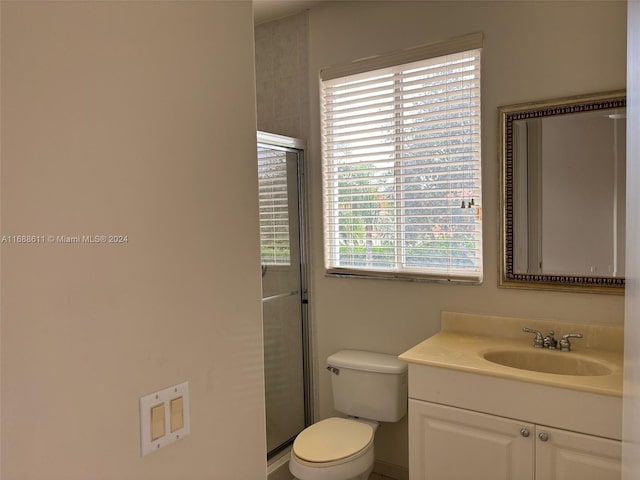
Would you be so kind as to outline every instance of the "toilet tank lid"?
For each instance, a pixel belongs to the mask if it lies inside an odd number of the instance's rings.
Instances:
[[[341,350],[329,356],[327,360],[327,364],[334,367],[379,373],[396,374],[401,374],[407,371],[407,363],[400,360],[394,355],[364,351],[354,350]]]

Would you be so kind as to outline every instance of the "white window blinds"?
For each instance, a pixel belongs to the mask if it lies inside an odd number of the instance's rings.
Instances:
[[[290,265],[290,245],[287,176],[287,165],[286,152],[267,148],[258,147],[259,206],[260,235],[261,245],[261,261],[263,265]]]
[[[346,76],[324,75],[321,84],[323,115],[323,156],[325,259],[327,271],[333,274],[406,277],[423,277],[446,280],[480,282],[482,277],[481,164],[480,131],[480,49],[465,51]]]

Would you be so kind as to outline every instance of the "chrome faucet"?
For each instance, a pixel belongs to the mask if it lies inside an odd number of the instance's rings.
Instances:
[[[582,334],[578,333],[570,333],[563,335],[560,341],[560,347],[562,352],[567,352],[571,350],[571,345],[569,339],[570,338],[582,338],[583,336]]]
[[[556,339],[554,337],[555,333],[552,329],[547,336],[543,338],[543,347],[546,348],[554,350],[556,349],[558,343]]]
[[[555,333],[552,329],[546,337],[540,331],[528,327],[524,327],[523,332],[535,334],[534,341],[534,348],[547,348],[553,350],[557,349],[559,343],[560,350],[563,352],[567,352],[571,350],[570,338],[583,338],[583,335],[579,333],[569,333],[562,336],[559,342],[554,337]]]
[[[542,333],[539,331],[528,327],[524,327],[523,332],[529,333],[533,333],[535,334],[534,341],[534,347],[537,348],[543,348],[544,344],[544,339]]]

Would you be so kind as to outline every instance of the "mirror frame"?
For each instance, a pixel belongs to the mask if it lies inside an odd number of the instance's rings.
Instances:
[[[619,90],[609,92],[533,102],[499,107],[500,171],[500,260],[499,287],[514,288],[616,294],[624,294],[625,279],[620,277],[594,277],[574,275],[562,275],[515,273],[513,269],[513,153],[513,120],[519,120],[605,109],[626,107],[626,90]]]

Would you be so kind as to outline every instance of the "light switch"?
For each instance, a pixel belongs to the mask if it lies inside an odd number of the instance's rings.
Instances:
[[[165,429],[165,403],[161,403],[157,405],[152,407],[150,415],[151,440],[154,441],[164,436],[166,432]]]
[[[145,456],[159,449],[184,438],[190,434],[189,388],[188,381],[183,383],[140,397],[140,427],[141,455]]]
[[[181,396],[171,400],[170,403],[170,430],[172,433],[184,427],[184,410],[183,406],[184,404],[183,397]]]

